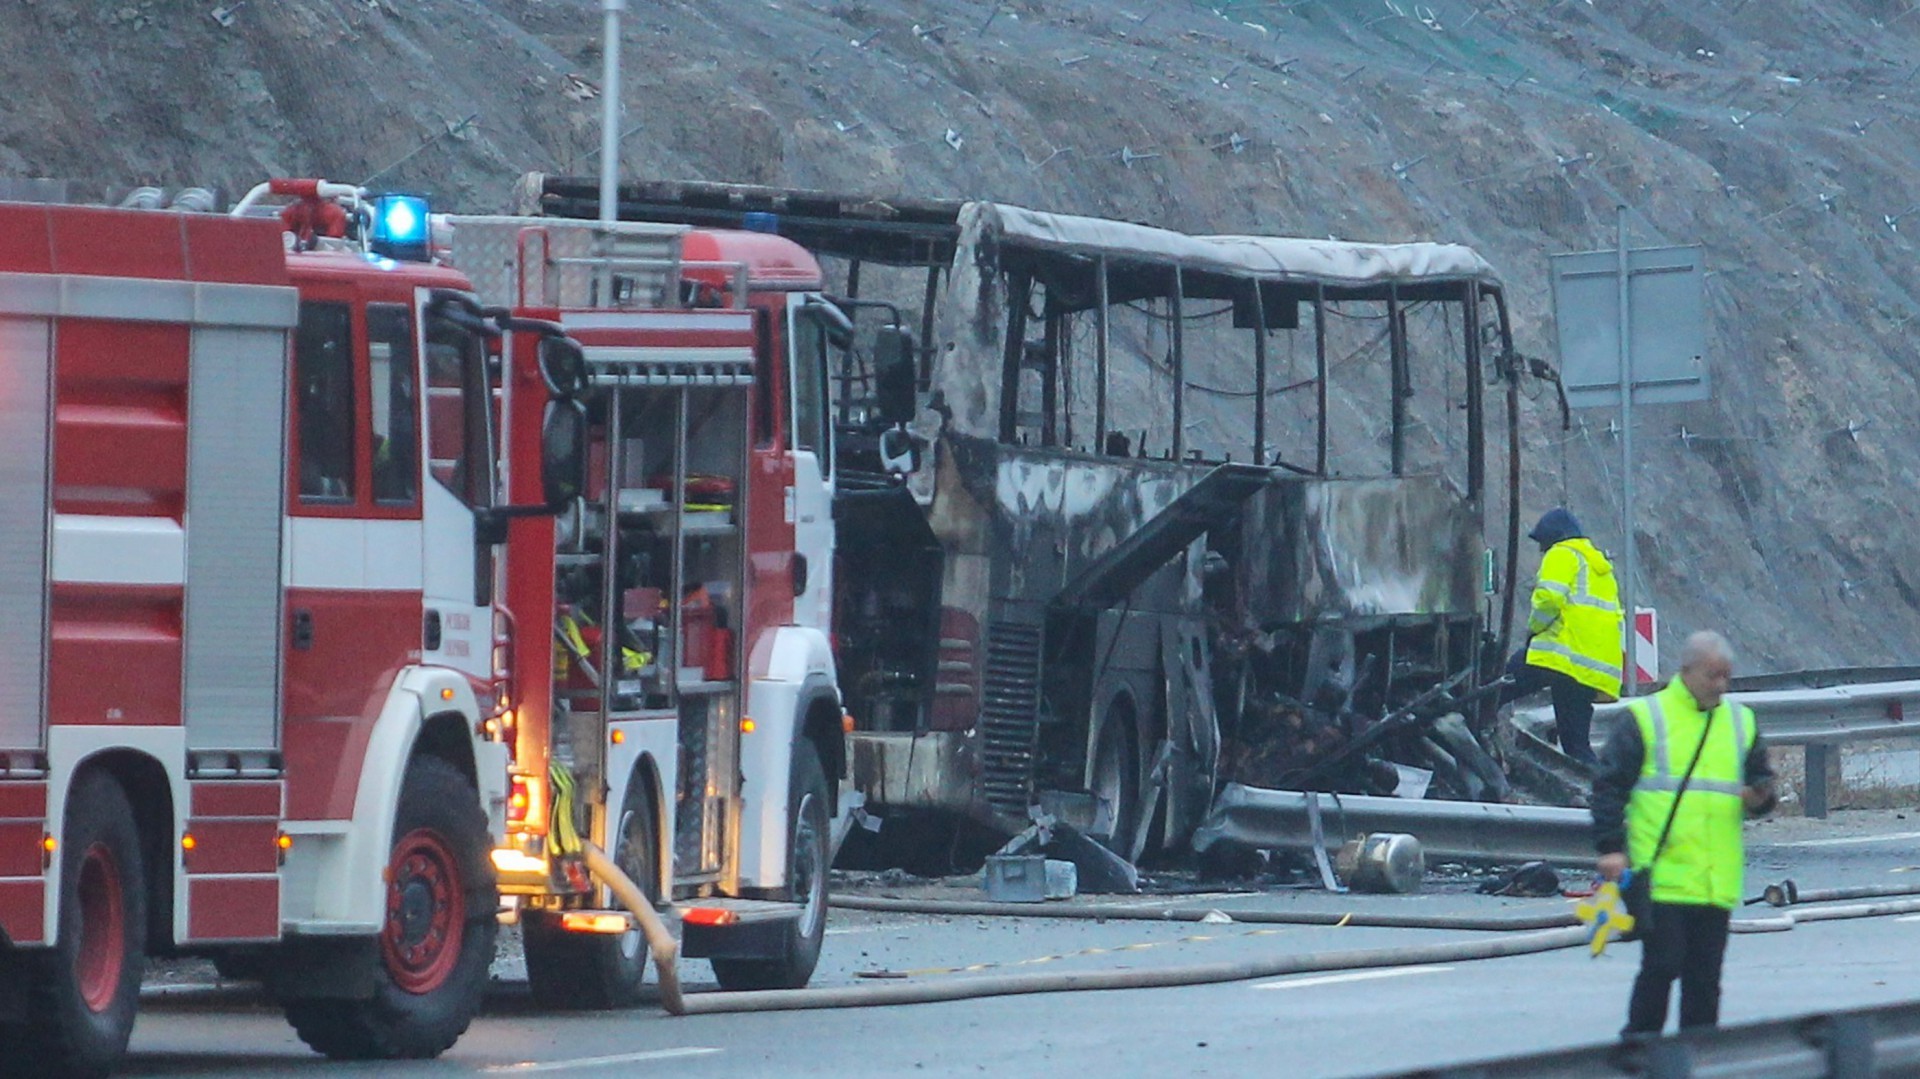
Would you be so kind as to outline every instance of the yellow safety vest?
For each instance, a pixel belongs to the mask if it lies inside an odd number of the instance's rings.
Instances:
[[[1621,689],[1623,652],[1622,619],[1616,579],[1607,558],[1585,538],[1573,538],[1556,543],[1545,553],[1533,594],[1529,630],[1534,635],[1525,656],[1528,665],[1559,671],[1596,690],[1603,700],[1617,699]]]
[[[1652,869],[1652,897],[1656,902],[1715,906],[1731,910],[1742,901],[1744,864],[1742,826],[1745,815],[1741,797],[1745,760],[1758,734],[1751,709],[1723,699],[1709,720],[1682,681],[1676,677],[1664,690],[1629,704],[1643,741],[1644,755],[1640,777],[1631,793],[1626,810],[1629,861],[1637,873],[1647,868],[1671,811],[1674,819],[1667,841]],[[1700,758],[1675,811],[1676,794],[1697,748]]]

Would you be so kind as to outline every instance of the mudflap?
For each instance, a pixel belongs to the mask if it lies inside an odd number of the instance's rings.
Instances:
[[[776,960],[785,955],[789,928],[802,914],[797,907],[790,915],[760,917],[725,926],[682,923],[681,956],[685,958],[768,960]]]
[[[275,948],[265,982],[269,994],[279,1001],[324,999],[363,1000],[375,996],[382,969],[378,937],[296,937],[286,939]]]
[[[852,789],[851,784],[843,780],[830,831],[828,865],[836,862],[842,846],[856,825],[878,831],[877,821],[871,822],[865,808],[865,794]]]

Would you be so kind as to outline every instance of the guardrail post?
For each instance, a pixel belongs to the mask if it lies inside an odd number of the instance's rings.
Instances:
[[[1831,747],[1821,743],[1809,743],[1804,747],[1805,761],[1805,777],[1803,795],[1803,806],[1805,815],[1812,818],[1827,818],[1829,810],[1828,766]]]
[[[1693,1054],[1686,1044],[1676,1039],[1664,1039],[1647,1044],[1640,1062],[1639,1074],[1647,1079],[1690,1079],[1694,1075]]]
[[[1872,1020],[1856,1015],[1835,1016],[1825,1025],[1819,1036],[1828,1054],[1828,1074],[1835,1076],[1875,1076],[1876,1031]]]

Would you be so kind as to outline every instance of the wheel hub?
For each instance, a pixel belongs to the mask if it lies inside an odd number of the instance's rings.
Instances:
[[[465,902],[458,862],[446,840],[436,832],[422,828],[406,835],[396,844],[389,871],[387,924],[382,936],[383,959],[396,985],[407,992],[424,995],[445,983],[458,960],[464,935]]]
[[[87,1008],[96,1014],[106,1012],[117,996],[125,962],[125,903],[119,866],[110,848],[103,843],[95,843],[84,852],[78,868],[77,895],[81,921],[81,932],[77,952],[77,972],[80,995]]]

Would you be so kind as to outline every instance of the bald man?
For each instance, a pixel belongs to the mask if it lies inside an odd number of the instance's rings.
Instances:
[[[1717,1026],[1721,975],[1731,910],[1742,901],[1744,851],[1742,823],[1775,807],[1774,774],[1751,710],[1725,698],[1735,659],[1727,641],[1717,633],[1697,632],[1684,642],[1680,674],[1658,693],[1632,701],[1613,728],[1600,760],[1591,802],[1600,875],[1618,881],[1629,871],[1650,881],[1650,905],[1637,929],[1644,946],[1622,1037],[1657,1036],[1665,1026],[1674,980],[1681,981],[1681,1029]]]

